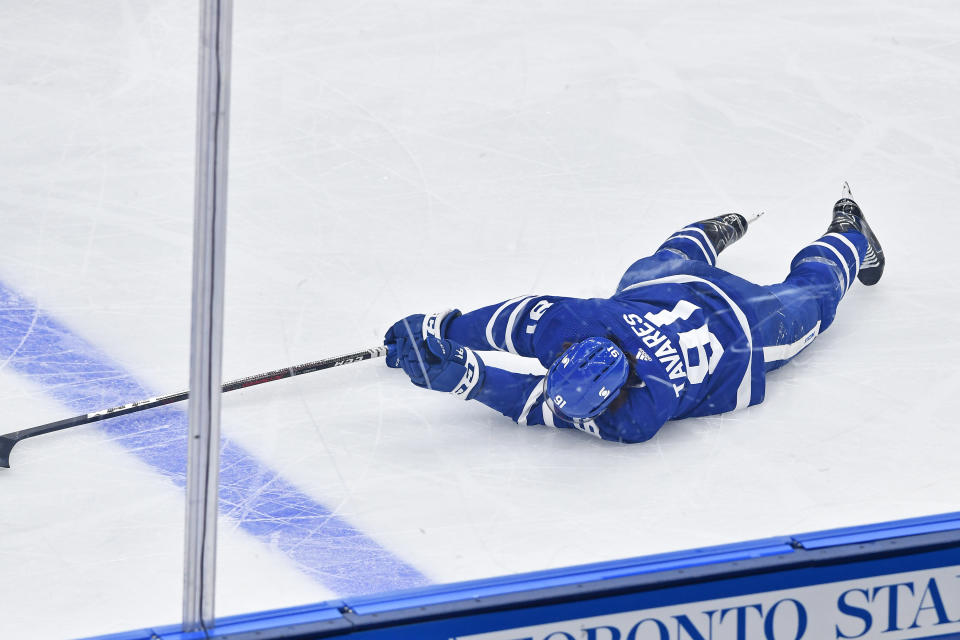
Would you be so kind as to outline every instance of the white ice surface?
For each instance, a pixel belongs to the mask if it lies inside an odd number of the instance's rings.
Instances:
[[[768,212],[744,240],[723,254],[720,266],[762,283],[779,280],[794,252],[821,233],[846,178],[881,238],[890,263],[879,286],[851,290],[834,325],[788,367],[770,376],[764,404],[741,412],[668,424],[650,444],[614,446],[578,433],[519,427],[480,405],[422,391],[379,363],[364,363],[224,396],[224,435],[437,583],[958,510],[960,479],[955,403],[960,381],[956,242],[960,193],[960,6],[953,2],[677,2],[316,2],[279,0],[236,3],[224,375],[230,378],[376,345],[388,325],[403,315],[455,306],[466,310],[525,293],[608,295],[626,266],[684,223],[726,211]],[[26,295],[159,393],[187,387],[197,9],[188,1],[18,2],[0,2],[0,281]],[[23,442],[0,481],[0,637],[60,638],[176,622],[180,611],[183,492],[92,426]],[[337,595],[225,518],[221,526],[218,614],[319,601]],[[72,415],[38,387],[2,369],[3,432]]]

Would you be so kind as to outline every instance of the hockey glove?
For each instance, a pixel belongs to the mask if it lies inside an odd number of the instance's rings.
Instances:
[[[452,309],[428,315],[420,314],[410,315],[394,324],[386,333],[384,337],[384,344],[388,349],[386,360],[387,367],[400,368],[400,360],[409,347],[414,347],[422,352],[425,350],[424,341],[429,334],[442,340],[450,322],[462,313],[456,309]]]
[[[473,350],[448,340],[441,340],[429,335],[425,340],[426,348],[422,353],[419,349],[409,347],[400,357],[400,366],[416,386],[450,393],[464,400],[471,399],[479,393],[485,376],[485,365]]]

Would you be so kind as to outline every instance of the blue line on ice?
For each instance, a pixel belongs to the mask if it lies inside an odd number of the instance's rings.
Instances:
[[[368,594],[423,585],[428,582],[424,576],[326,508],[297,489],[234,442],[223,439],[219,496],[221,513],[236,520],[243,530],[287,554],[301,570],[341,596]],[[157,395],[143,386],[132,375],[17,292],[0,282],[0,364],[33,381],[73,412],[86,413]],[[96,424],[114,440],[180,486],[185,486],[187,418],[183,409],[167,406],[104,421]]]

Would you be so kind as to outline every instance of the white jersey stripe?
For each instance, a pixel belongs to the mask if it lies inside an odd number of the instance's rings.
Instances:
[[[861,266],[858,252],[854,245],[844,236],[838,233],[830,233],[825,237],[835,237],[844,243],[851,251],[854,257],[856,266],[855,268],[854,277],[856,277],[859,272]]]
[[[695,243],[700,249],[709,265],[713,266],[714,262],[710,254],[699,240],[693,236],[680,234],[674,234],[671,239],[686,239],[691,241]]]
[[[519,296],[503,303],[496,311],[488,322],[486,328],[486,338],[489,345],[493,348],[500,351],[504,351],[506,350],[498,346],[494,340],[493,331],[494,326],[501,312],[510,305],[524,298],[526,296]]]
[[[527,418],[529,413],[536,402],[536,401],[542,397],[546,379],[544,377],[532,390],[526,402],[520,415],[517,420],[518,424],[525,426],[527,425]]]
[[[517,304],[515,308],[509,317],[506,327],[505,334],[505,343],[508,351],[517,355],[517,352],[512,339],[512,331],[521,312],[528,303],[537,296],[529,296]]]
[[[849,287],[849,275],[850,267],[837,248],[825,242],[818,241],[811,243],[811,246],[819,246],[827,248],[835,254],[840,262],[841,269],[843,276],[843,292],[844,294]]]
[[[742,309],[717,285],[707,280],[695,276],[679,274],[638,283],[626,287],[623,291],[656,284],[697,282],[705,284],[714,289],[728,304],[736,316],[747,339],[749,355],[745,372],[737,391],[737,409],[749,406],[752,396],[752,374],[753,336],[746,316]]]
[[[546,402],[541,402],[541,409],[543,420],[545,425],[551,427],[556,428],[554,417],[553,413]]]
[[[819,320],[814,327],[805,335],[794,343],[783,345],[764,346],[763,351],[765,362],[772,362],[790,359],[811,343],[818,335],[821,324]]]
[[[701,229],[697,227],[693,226],[688,226],[680,231],[693,231],[698,233],[703,236],[707,246],[710,250],[713,256],[713,263],[715,264],[718,256],[708,235]]]

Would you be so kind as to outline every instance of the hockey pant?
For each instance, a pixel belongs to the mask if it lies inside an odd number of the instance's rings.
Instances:
[[[803,248],[791,261],[789,274],[782,283],[762,287],[737,277],[737,298],[751,306],[763,346],[766,372],[784,365],[833,323],[840,300],[854,282],[867,249],[867,240],[858,232],[841,233],[829,233]],[[693,223],[669,237],[653,255],[639,260],[629,267],[617,287],[617,292],[633,284],[670,275],[688,273],[698,262],[715,268],[717,255],[704,234],[697,232],[698,224]]]

